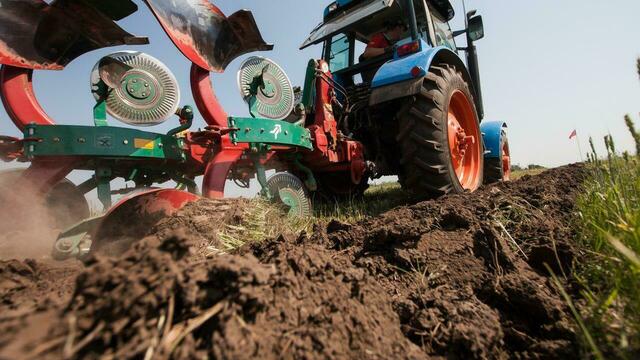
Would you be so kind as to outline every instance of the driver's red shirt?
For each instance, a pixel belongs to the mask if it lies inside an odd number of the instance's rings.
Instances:
[[[385,35],[384,32],[382,32],[372,36],[368,44],[367,43],[367,48],[376,48],[383,49],[392,46],[392,45]]]

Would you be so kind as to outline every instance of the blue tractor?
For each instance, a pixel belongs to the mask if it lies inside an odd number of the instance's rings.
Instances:
[[[482,184],[510,180],[510,154],[505,122],[483,121],[483,108],[478,61],[475,42],[484,37],[482,17],[472,10],[466,16],[466,30],[452,31],[449,23],[454,17],[454,9],[449,0],[337,0],[326,7],[323,22],[314,29],[300,49],[323,43],[323,60],[316,62],[316,73],[326,71],[330,76],[333,100],[330,106],[337,120],[340,133],[343,137],[362,143],[368,178],[397,175],[403,187],[421,197],[436,197],[451,193],[461,193],[478,189]],[[458,46],[455,39],[466,35],[466,47]],[[309,98],[307,89],[314,88],[306,83],[304,98]],[[362,190],[366,186],[354,186],[351,190]]]

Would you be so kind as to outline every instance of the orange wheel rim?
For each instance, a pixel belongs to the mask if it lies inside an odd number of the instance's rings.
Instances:
[[[502,163],[503,177],[503,181],[509,181],[511,178],[511,162],[510,151],[509,147],[508,142],[505,141],[505,142],[502,149]]]
[[[466,190],[475,190],[480,186],[481,180],[481,163],[482,157],[480,132],[476,114],[471,103],[465,94],[458,90],[452,95],[448,110],[448,139],[452,165],[461,186]]]

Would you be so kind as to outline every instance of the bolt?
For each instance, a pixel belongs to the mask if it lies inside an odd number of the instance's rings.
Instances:
[[[163,148],[163,144],[161,143],[159,143],[158,146],[159,148]]]
[[[137,83],[137,80],[135,79],[131,82],[136,83]]]
[[[147,94],[143,92],[142,95],[142,96],[146,96]]]
[[[129,143],[129,142],[126,138],[124,141],[123,139],[123,144],[128,145]]]
[[[73,244],[71,240],[69,239],[63,239],[58,242],[58,245],[64,249],[62,250],[68,250],[72,245]]]
[[[58,141],[59,143],[61,139],[59,137],[55,137],[54,136],[53,141],[57,143]]]
[[[86,139],[84,138],[78,138],[77,142],[78,141],[80,143],[85,143],[86,141]]]
[[[144,84],[145,87],[149,87],[149,84],[147,83]]]

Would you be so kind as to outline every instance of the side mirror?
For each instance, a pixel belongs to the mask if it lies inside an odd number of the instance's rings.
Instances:
[[[473,16],[468,18],[468,35],[470,40],[475,41],[479,40],[484,38],[484,31],[483,20],[481,15]]]

